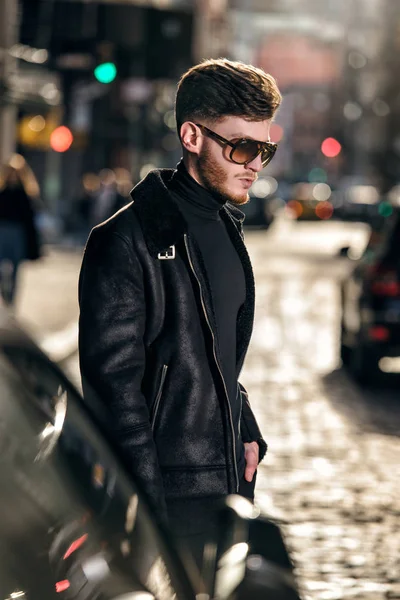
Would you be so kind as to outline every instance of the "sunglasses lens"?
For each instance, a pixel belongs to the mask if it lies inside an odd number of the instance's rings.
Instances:
[[[261,158],[263,166],[264,167],[271,161],[274,155],[276,150],[276,146],[269,146],[271,147],[264,148],[261,154]]]
[[[231,155],[231,159],[235,162],[239,164],[244,164],[251,161],[256,157],[259,152],[259,146],[257,142],[251,140],[247,140],[238,143],[233,150]]]

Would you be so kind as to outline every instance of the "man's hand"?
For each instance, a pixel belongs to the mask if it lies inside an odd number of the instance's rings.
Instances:
[[[259,459],[259,446],[257,442],[252,442],[250,443],[244,443],[246,468],[245,469],[245,477],[246,481],[251,482],[258,465]]]

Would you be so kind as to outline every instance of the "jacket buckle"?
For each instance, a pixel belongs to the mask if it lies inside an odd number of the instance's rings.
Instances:
[[[173,245],[167,249],[158,253],[158,257],[156,257],[160,260],[170,260],[175,259],[175,246]]]

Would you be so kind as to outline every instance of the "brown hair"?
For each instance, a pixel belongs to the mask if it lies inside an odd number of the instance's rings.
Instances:
[[[239,62],[231,61],[225,58],[205,60],[183,74],[178,84],[175,105],[175,111],[178,133],[182,124],[186,121],[202,121],[215,122],[227,116],[238,116],[250,121],[260,121],[272,118],[281,102],[282,98],[276,82],[274,78],[259,68]]]

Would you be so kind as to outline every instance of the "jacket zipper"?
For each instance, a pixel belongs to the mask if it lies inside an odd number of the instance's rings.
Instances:
[[[189,250],[187,239],[187,233],[184,236],[185,245],[191,269],[197,281],[199,286],[201,303],[206,320],[208,326],[212,336],[213,346],[213,353],[215,361],[223,383],[228,407],[232,434],[233,444],[232,446],[233,450],[234,465],[236,481],[236,491],[239,491],[239,479],[237,467],[235,434],[232,415],[231,407],[225,381],[216,355],[215,344],[215,336],[211,326],[204,302],[201,284],[194,267]]]
[[[156,419],[159,409],[164,384],[168,367],[168,365],[163,365],[160,382],[157,394],[154,402],[154,406],[151,425],[151,426],[154,431],[154,427]]]
[[[243,403],[242,394],[241,389],[239,383],[237,383],[237,389],[239,393],[240,399],[240,415],[242,415]],[[240,438],[241,432],[241,418],[240,416],[238,428],[238,434]]]

